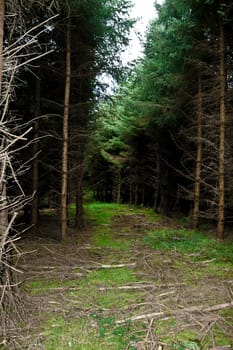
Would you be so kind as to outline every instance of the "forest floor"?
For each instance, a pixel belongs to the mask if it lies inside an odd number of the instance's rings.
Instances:
[[[11,349],[82,350],[124,350],[175,349],[179,350],[218,349],[231,349],[233,344],[233,277],[232,242],[216,243],[209,235],[188,230],[183,223],[161,217],[146,209],[114,204],[93,203],[86,206],[86,214],[90,221],[85,230],[76,235],[71,230],[69,239],[64,243],[56,239],[58,227],[54,216],[42,217],[40,229],[41,235],[36,237],[29,234],[24,237],[19,245],[23,254],[18,267],[24,271],[24,319],[18,328],[12,331],[7,348]]]

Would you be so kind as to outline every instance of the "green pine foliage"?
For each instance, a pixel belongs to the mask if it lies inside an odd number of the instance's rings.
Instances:
[[[201,78],[203,104],[202,133],[203,163],[201,171],[202,179],[200,205],[203,217],[216,221],[218,170],[218,162],[219,102],[219,21],[223,22],[226,38],[226,65],[229,72],[227,76],[227,110],[231,115],[232,101],[232,79],[231,75],[232,65],[232,37],[231,30],[233,5],[225,1],[204,1],[166,0],[163,5],[156,5],[158,15],[149,26],[144,47],[144,57],[136,63],[128,79],[121,84],[116,95],[109,101],[100,104],[95,116],[95,126],[89,149],[89,169],[92,179],[102,172],[109,175],[105,181],[117,188],[116,177],[119,181],[119,168],[121,179],[121,200],[151,206],[157,211],[167,214],[174,209],[186,215],[192,208],[197,146],[197,111],[198,79]],[[228,129],[226,143],[226,185],[226,211],[232,212],[231,187],[231,165],[232,161],[231,128]],[[114,201],[114,195],[110,195],[110,199]]]

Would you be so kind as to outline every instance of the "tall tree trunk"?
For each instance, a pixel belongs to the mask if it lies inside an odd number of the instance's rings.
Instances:
[[[61,234],[63,240],[67,237],[67,201],[68,179],[68,136],[69,126],[68,128],[69,120],[69,109],[70,97],[71,75],[71,21],[72,20],[68,19],[66,29],[66,75],[65,86],[64,105],[63,128],[63,138],[62,161],[62,171],[61,194]]]
[[[121,171],[121,167],[116,167],[114,168],[113,177],[113,190],[112,188],[113,195],[112,193],[113,198],[112,198],[114,202],[119,203],[121,202]]]
[[[35,93],[34,114],[35,119],[34,124],[34,139],[35,141],[33,145],[33,156],[34,158],[32,166],[32,183],[34,195],[33,199],[32,204],[31,223],[36,227],[38,226],[39,207],[38,202],[38,190],[39,174],[38,159],[39,145],[38,141],[39,133],[39,118],[38,120],[40,113],[40,79],[39,75],[36,79],[35,88]]]
[[[5,4],[5,0],[0,0],[0,94],[1,92],[2,84],[2,80],[3,62],[2,54],[3,52],[3,44],[4,26],[4,22]]]
[[[4,208],[7,203],[6,194],[7,196],[6,175],[6,160],[3,154],[2,155],[0,161],[0,199],[1,207],[2,207],[0,211],[0,238],[4,233],[8,225],[8,211]],[[5,4],[5,0],[0,0],[0,103],[2,100],[2,82],[3,60],[2,55],[3,51],[3,46],[4,24],[4,18]],[[5,140],[3,139],[0,146],[2,148],[4,148],[5,144]]]
[[[142,184],[142,191],[141,200],[141,204],[142,206],[145,205],[145,186],[146,185]]]
[[[121,181],[122,183],[121,174],[121,167],[117,168],[117,191],[116,202],[119,204],[121,201]]]
[[[134,190],[134,205],[138,205],[138,196],[139,188],[138,181],[139,183],[138,174],[138,164],[137,162],[135,168],[134,183],[135,183]]]
[[[130,176],[130,178],[129,182],[130,180],[129,185],[129,202],[131,206],[133,203],[133,189],[132,176]]]
[[[83,219],[83,165],[80,163],[78,166],[77,176],[77,180],[76,185],[77,183],[76,194],[76,209],[75,222],[75,226],[79,229],[83,228],[84,224]]]
[[[192,227],[197,229],[199,222],[200,199],[200,194],[201,174],[202,152],[202,121],[203,105],[202,84],[201,77],[199,74],[198,83],[198,98],[197,105],[198,103],[197,116],[197,143],[196,164],[195,175],[194,196],[194,206],[192,220]]]
[[[156,146],[156,180],[154,192],[154,201],[153,208],[155,212],[158,212],[159,199],[159,195],[160,173],[160,162],[159,145],[158,139],[157,137]]]
[[[138,204],[138,186],[137,179],[134,187],[134,205],[137,206]]]
[[[226,121],[225,104],[226,91],[225,90],[226,79],[225,72],[225,46],[224,29],[222,20],[220,20],[220,120],[219,143],[219,194],[218,211],[217,240],[222,240],[224,237],[224,217],[225,195],[225,125]]]

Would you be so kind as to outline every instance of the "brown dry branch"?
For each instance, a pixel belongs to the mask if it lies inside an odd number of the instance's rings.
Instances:
[[[97,269],[109,269],[116,268],[131,267],[136,267],[136,262],[132,262],[134,263],[117,264],[105,264],[101,265],[101,263],[99,266],[95,266],[92,268]]]
[[[171,315],[176,315],[182,313],[196,313],[201,312],[203,313],[212,312],[229,308],[233,307],[233,301],[230,301],[232,302],[220,304],[207,307],[202,305],[189,307],[190,308],[185,308],[177,310],[172,310],[168,312],[160,311],[162,312],[155,312],[136,316],[126,319],[118,320],[117,319],[116,324],[124,324],[128,322],[134,322],[143,320],[154,319],[158,319]]]
[[[142,343],[144,344],[148,343],[149,340],[150,344],[152,340],[153,342],[153,330],[152,330],[154,319],[152,318],[149,322],[147,329],[147,332],[145,338]]]
[[[136,290],[151,289],[155,289],[157,285],[153,284],[137,284],[135,285],[130,285],[111,287],[103,287],[95,288],[95,290],[100,292],[114,290]],[[83,287],[53,287],[48,289],[51,291],[55,291],[59,290],[64,291],[74,291],[83,290]],[[171,292],[162,293],[156,296],[157,298],[166,296],[175,293],[175,291],[169,291]],[[46,290],[47,292],[48,288],[46,287],[37,287],[39,288],[34,287],[33,289],[38,291],[39,290]],[[76,277],[82,277],[85,275],[79,274],[75,274]],[[41,273],[39,272],[38,272],[39,274]]]
[[[92,270],[111,269],[117,268],[132,267],[136,267],[136,262],[132,263],[120,264],[105,264],[93,265],[81,266],[83,265],[75,266],[69,266],[65,267],[68,269],[75,270],[77,269],[82,270]],[[59,266],[40,266],[39,269],[42,270],[52,270],[61,269],[61,266],[57,265]],[[31,268],[31,266],[27,265],[21,265],[21,267],[27,270],[29,268]],[[45,247],[47,250],[51,252],[51,250]],[[64,269],[64,267],[62,264],[62,269]]]
[[[220,346],[211,348],[208,350],[231,350],[232,349],[231,345],[224,345],[226,346]]]
[[[217,318],[212,321],[213,322],[208,322],[208,323],[205,328],[207,329],[201,331],[205,331],[204,332],[200,340],[202,343],[203,341],[206,337],[207,337],[211,330],[215,325],[217,323],[218,319]]]
[[[9,108],[10,101],[14,99],[15,78],[20,69],[24,66],[28,65],[33,61],[51,52],[42,52],[38,43],[38,38],[46,29],[46,25],[51,18],[37,25],[29,30],[25,30],[24,34],[4,48],[3,53],[2,86],[0,104],[2,112],[0,118],[0,133],[1,137],[0,152],[0,215],[1,219],[0,230],[0,340],[4,343],[7,337],[8,331],[14,324],[17,319],[21,319],[23,313],[21,295],[19,288],[18,274],[22,273],[16,266],[20,252],[16,245],[19,238],[19,234],[13,227],[14,222],[20,209],[32,199],[32,196],[27,197],[18,179],[19,171],[21,176],[29,167],[24,164],[15,169],[15,155],[24,147],[28,147],[29,143],[27,139],[29,132],[33,129],[28,125],[23,125],[10,113]],[[8,197],[8,183],[12,182],[17,195]],[[23,38],[30,36],[30,40],[23,41]],[[25,146],[21,145],[23,141]]]

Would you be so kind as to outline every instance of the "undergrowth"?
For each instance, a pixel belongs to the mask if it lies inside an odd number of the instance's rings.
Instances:
[[[117,320],[128,319],[132,316],[148,311],[150,307],[158,306],[153,298],[161,291],[160,298],[164,297],[161,306],[166,305],[166,296],[170,294],[160,288],[169,281],[161,279],[169,268],[180,283],[193,287],[201,278],[205,281],[207,275],[216,279],[223,275],[223,271],[228,271],[232,270],[233,256],[232,243],[218,243],[207,235],[198,231],[183,229],[161,228],[148,232],[150,225],[145,225],[146,230],[137,232],[138,238],[137,243],[134,247],[136,230],[133,225],[127,228],[127,220],[120,221],[119,227],[116,218],[136,216],[143,219],[147,223],[155,223],[160,219],[152,210],[120,204],[96,202],[86,202],[85,207],[85,217],[91,223],[92,233],[89,243],[93,250],[97,248],[99,256],[94,270],[90,267],[85,270],[80,271],[77,265],[77,272],[83,272],[83,277],[65,280],[44,278],[26,282],[26,288],[32,296],[52,293],[56,305],[60,305],[61,294],[64,308],[61,312],[50,314],[42,326],[44,339],[43,348],[47,350],[107,350],[134,350],[144,348],[137,344],[141,339],[146,339],[149,335],[146,322],[116,324]],[[166,345],[166,349],[179,350],[197,350],[211,348],[213,334],[217,345],[229,345],[230,341],[227,335],[222,333],[217,323],[203,342],[199,335],[199,328],[188,329],[180,328],[179,320],[172,315],[164,320],[154,320],[153,336]],[[139,255],[142,260],[137,266],[136,272],[128,267],[111,267],[121,259],[126,263],[133,259],[137,262]],[[153,291],[139,289],[120,289],[119,287],[145,283],[152,282],[157,286]],[[142,281],[145,276],[144,271],[139,270],[140,263],[145,265],[145,271],[153,269],[150,281]],[[230,323],[232,319],[230,312],[224,311],[223,317]],[[208,294],[207,306],[212,297],[215,303],[216,292],[212,295]],[[69,209],[70,216],[74,215],[75,209],[73,205]],[[101,268],[101,263],[111,265],[108,269]],[[60,287],[58,296],[52,291]],[[163,259],[168,262],[162,271]],[[146,257],[141,254],[146,245]],[[122,236],[125,231],[129,235]],[[156,255],[153,250],[159,251]]]
[[[85,216],[95,225],[105,225],[110,224],[112,218],[119,212],[125,212],[129,209],[129,205],[123,205],[115,203],[114,203],[93,202],[84,206],[85,212]]]
[[[51,318],[46,325],[46,336],[45,349],[48,350],[60,349],[65,350],[104,350],[108,349],[115,350],[136,350],[136,347],[130,345],[131,342],[137,339],[130,331],[130,325],[122,326],[115,326],[114,318],[110,317],[105,317],[100,314],[93,313],[91,316],[75,320],[67,320],[63,317],[55,318]]]
[[[217,242],[205,234],[198,231],[185,229],[161,229],[148,233],[147,237],[144,238],[144,242],[152,248],[158,250],[163,250],[168,251],[175,250],[180,253],[184,254],[188,254],[192,260],[208,259],[212,259],[221,262],[228,262],[233,263],[233,244],[229,243],[221,242]]]

